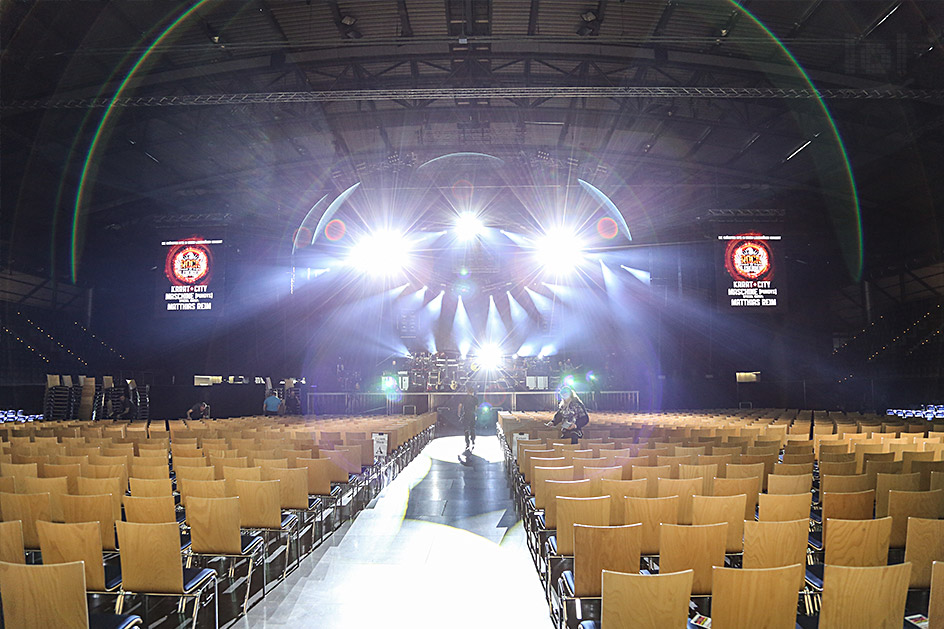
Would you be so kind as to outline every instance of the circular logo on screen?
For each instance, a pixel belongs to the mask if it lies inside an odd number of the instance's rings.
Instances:
[[[764,241],[751,239],[752,234],[744,234],[745,238],[741,240],[731,240],[726,249],[725,266],[731,276],[737,280],[753,280],[764,279],[772,273],[772,256],[768,245]]]
[[[165,275],[173,285],[193,285],[199,283],[206,283],[210,278],[212,263],[212,256],[208,248],[201,244],[181,243],[168,251],[165,264]]]

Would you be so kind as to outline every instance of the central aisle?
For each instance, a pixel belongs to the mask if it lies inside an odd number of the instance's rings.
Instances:
[[[464,446],[462,436],[434,439],[354,522],[346,524],[308,558],[285,582],[277,585],[236,627],[328,626],[343,629],[389,626],[472,628],[516,627],[520,629],[551,629],[547,605],[525,542],[523,527],[516,516],[503,469],[503,456],[496,436],[480,437],[468,465],[460,465],[458,457]]]

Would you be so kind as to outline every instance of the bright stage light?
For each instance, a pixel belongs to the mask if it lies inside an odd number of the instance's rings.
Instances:
[[[542,236],[535,241],[535,259],[545,272],[555,275],[569,275],[577,268],[584,259],[584,254],[581,242],[572,231],[562,227],[556,227],[549,230]]]
[[[481,368],[487,371],[491,371],[495,370],[501,366],[503,355],[500,347],[494,344],[486,344],[477,349],[476,356]]]
[[[396,379],[391,376],[385,376],[382,380],[382,387],[384,391],[389,392],[395,391],[397,387]]]
[[[455,232],[459,240],[464,241],[470,241],[482,235],[485,231],[485,227],[482,221],[474,213],[463,213],[458,216],[455,225]]]
[[[351,266],[360,271],[375,276],[389,276],[397,274],[409,263],[411,250],[409,241],[399,232],[385,230],[370,233],[361,238],[351,249],[348,256],[348,261]]]

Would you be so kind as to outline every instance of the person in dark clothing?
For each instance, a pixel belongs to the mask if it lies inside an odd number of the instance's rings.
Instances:
[[[582,428],[589,423],[589,417],[586,407],[571,387],[566,386],[561,388],[560,393],[561,401],[552,421],[547,425],[560,425],[562,438],[571,440],[574,445],[583,437]]]
[[[296,391],[294,390],[290,390],[285,402],[286,413],[290,415],[301,415],[301,409],[300,400]]]
[[[122,420],[134,420],[137,416],[137,406],[129,399],[125,393],[121,393],[115,418]]]
[[[461,398],[459,409],[460,424],[463,428],[465,438],[466,450],[470,450],[474,447],[476,434],[475,433],[476,410],[479,404],[474,387],[470,386],[467,389],[467,394]]]
[[[210,407],[206,402],[202,401],[195,404],[192,408],[188,409],[186,416],[186,419],[195,420],[210,418]]]

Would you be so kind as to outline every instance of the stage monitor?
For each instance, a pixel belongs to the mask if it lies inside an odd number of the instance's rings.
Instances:
[[[170,316],[178,316],[185,312],[199,313],[204,316],[219,312],[222,308],[223,267],[221,258],[223,240],[192,236],[181,239],[161,241],[163,253],[163,272],[160,277],[159,304],[158,308],[161,313]]]
[[[718,240],[721,255],[719,303],[722,309],[745,311],[761,311],[772,312],[782,308],[784,304],[782,278],[779,273],[782,239],[781,235],[767,235],[755,232],[746,232],[733,235],[719,235]]]

